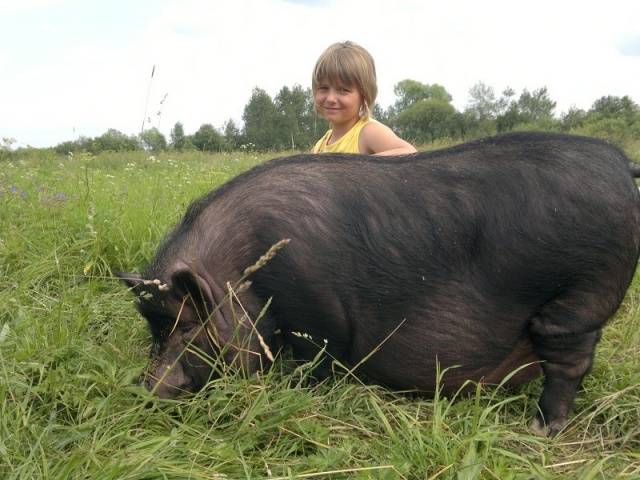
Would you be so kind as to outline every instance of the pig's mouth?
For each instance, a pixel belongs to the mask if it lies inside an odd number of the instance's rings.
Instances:
[[[190,376],[186,375],[180,362],[176,362],[175,365],[167,366],[165,373],[158,370],[151,372],[147,369],[141,376],[142,384],[148,391],[160,398],[165,399],[170,399],[193,392],[192,380]]]

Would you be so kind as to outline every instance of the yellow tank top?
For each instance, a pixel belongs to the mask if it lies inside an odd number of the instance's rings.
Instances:
[[[328,145],[327,143],[331,137],[332,130],[328,130],[318,141],[312,149],[312,153],[326,153],[330,152],[337,153],[359,153],[359,136],[362,129],[365,125],[371,121],[371,118],[363,119],[361,117],[347,133],[338,140]]]

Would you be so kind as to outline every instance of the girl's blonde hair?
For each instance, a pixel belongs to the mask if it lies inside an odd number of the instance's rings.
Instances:
[[[321,55],[315,65],[312,78],[312,91],[315,96],[318,87],[324,82],[328,82],[333,85],[341,85],[357,88],[363,97],[363,103],[360,113],[361,117],[366,118],[370,116],[377,94],[377,84],[374,60],[367,50],[354,42],[346,41],[332,44]]]

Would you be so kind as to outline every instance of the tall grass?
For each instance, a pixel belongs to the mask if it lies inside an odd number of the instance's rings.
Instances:
[[[313,387],[304,381],[311,367],[294,368],[284,357],[270,371],[258,376],[224,375],[195,396],[177,401],[159,401],[134,383],[145,363],[150,338],[125,289],[111,275],[111,270],[139,268],[149,259],[164,233],[180,218],[190,200],[265,159],[267,155],[235,154],[220,155],[166,154],[154,157],[138,152],[92,156],[23,158],[0,167],[0,478],[98,478],[103,479],[208,478],[377,478],[381,479],[570,478],[640,478],[640,280],[635,280],[620,311],[605,330],[592,373],[586,379],[569,426],[554,441],[533,436],[526,427],[534,414],[541,385],[539,380],[515,391],[479,388],[463,398],[426,398],[390,392],[380,387],[363,385],[344,373]]]

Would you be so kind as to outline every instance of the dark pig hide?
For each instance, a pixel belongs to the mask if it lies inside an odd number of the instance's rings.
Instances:
[[[218,365],[234,363],[250,373],[268,366],[279,341],[292,348],[295,359],[311,360],[322,350],[345,365],[355,367],[367,379],[393,388],[434,391],[438,361],[442,368],[458,366],[445,374],[442,387],[453,392],[467,380],[498,384],[513,371],[529,363],[509,379],[510,384],[524,383],[543,371],[545,378],[536,427],[552,435],[564,425],[580,382],[590,367],[603,324],[616,312],[632,279],[640,248],[640,199],[624,153],[604,142],[588,138],[545,134],[519,133],[481,140],[447,149],[393,158],[341,154],[299,155],[270,161],[245,173],[193,203],[142,274],[121,274],[139,299],[139,311],[147,319],[153,335],[152,361],[148,370],[148,386],[163,398],[199,390],[214,375]],[[243,271],[281,239],[291,239],[270,261],[250,275],[251,285],[229,295],[229,286],[243,279]],[[314,374],[320,378],[331,372],[329,361],[320,361]],[[273,302],[258,324],[253,322],[270,298]]]

